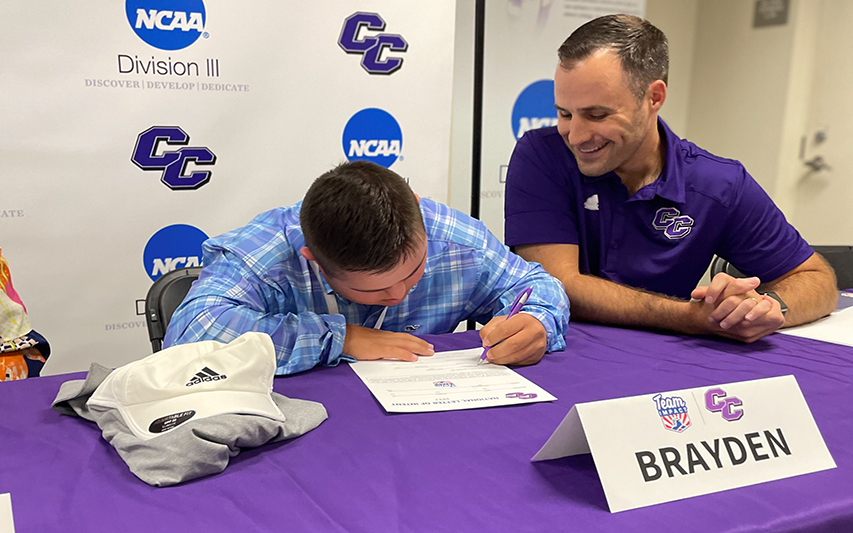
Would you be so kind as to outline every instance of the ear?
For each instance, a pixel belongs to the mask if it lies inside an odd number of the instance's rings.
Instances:
[[[315,257],[313,255],[307,247],[302,247],[300,250],[301,255],[306,259],[310,261],[316,261]]]
[[[416,193],[414,193],[414,195],[419,205],[420,201],[420,196]]]
[[[667,85],[661,80],[657,80],[651,83],[647,92],[647,96],[650,101],[652,111],[659,112],[666,99],[667,93]]]

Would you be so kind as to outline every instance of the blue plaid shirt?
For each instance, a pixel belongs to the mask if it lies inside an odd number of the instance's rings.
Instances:
[[[324,279],[318,280],[310,265],[299,253],[305,242],[299,222],[300,203],[291,207],[274,209],[259,215],[246,226],[210,239],[203,244],[203,271],[170,321],[163,346],[206,340],[229,342],[246,331],[261,331],[270,334],[277,351],[277,374],[288,374],[309,369],[318,364],[332,366],[342,360],[354,360],[342,353],[346,323],[374,327],[384,307],[353,303],[335,294],[340,314],[330,314],[323,294],[334,293]],[[434,334],[452,332],[462,320],[474,319],[483,324],[497,315],[507,314],[516,296],[528,286],[535,288],[522,310],[537,318],[547,330],[548,351],[562,350],[569,317],[569,303],[562,284],[536,263],[528,263],[512,253],[479,221],[434,201],[421,198],[420,205],[428,241],[425,270],[422,278],[401,303],[389,307],[381,329],[389,331]]]

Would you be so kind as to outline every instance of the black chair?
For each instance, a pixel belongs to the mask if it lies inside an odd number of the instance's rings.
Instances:
[[[746,275],[742,273],[729,262],[721,257],[715,256],[711,264],[710,277],[712,279],[719,273],[723,272],[733,277],[738,278],[746,277]]]
[[[813,250],[822,255],[835,271],[837,282],[837,289],[842,290],[853,288],[853,246],[812,246]],[[724,272],[734,277],[746,277],[741,272],[726,260],[720,257],[715,257],[711,265],[711,270],[710,274],[712,279],[717,273]]]
[[[823,256],[835,271],[838,290],[853,289],[853,246],[811,246],[815,251]]]
[[[174,312],[181,303],[191,287],[193,282],[198,278],[202,267],[190,267],[171,271],[163,275],[155,281],[148,291],[146,299],[146,321],[153,352],[160,351],[167,327]]]

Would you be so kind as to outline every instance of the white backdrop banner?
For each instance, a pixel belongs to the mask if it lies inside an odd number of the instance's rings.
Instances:
[[[553,76],[558,63],[557,50],[566,38],[579,26],[599,16],[620,12],[644,17],[646,0],[505,0],[487,2],[485,15],[484,74],[483,119],[481,182],[481,218],[493,233],[504,238],[504,198],[506,171],[516,141],[527,130],[556,125],[557,115],[554,105]]]
[[[202,240],[243,225],[261,211],[298,202],[314,178],[346,159],[369,159],[404,175],[418,194],[443,202],[447,201],[454,15],[453,0],[431,1],[427,10],[421,2],[392,0],[302,2],[293,0],[247,4],[217,0],[127,0],[123,2],[24,2],[20,0],[0,3],[0,242],[35,329],[49,339],[53,352],[44,370],[45,375],[86,369],[91,361],[115,367],[150,354],[142,304],[152,281],[171,269],[199,264]]]

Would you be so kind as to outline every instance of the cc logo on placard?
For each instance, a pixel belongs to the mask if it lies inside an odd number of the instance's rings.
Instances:
[[[744,411],[740,408],[742,401],[736,397],[727,397],[727,393],[722,388],[713,388],[706,391],[705,396],[706,408],[712,412],[720,412],[723,419],[730,422],[738,420],[743,417]]]

